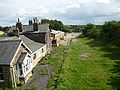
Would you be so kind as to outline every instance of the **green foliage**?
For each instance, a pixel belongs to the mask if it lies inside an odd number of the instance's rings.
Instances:
[[[7,31],[11,28],[7,26],[5,27],[0,26],[0,31],[8,32]]]
[[[42,24],[50,24],[50,28],[52,29],[64,31],[67,31],[64,25],[61,21],[55,20],[43,19],[41,21]]]
[[[94,26],[93,24],[88,24],[84,26],[83,33],[84,36],[90,36],[90,33],[92,32],[90,32],[92,28],[93,30]]]
[[[0,35],[0,37],[7,37],[9,35]]]
[[[100,34],[100,30],[101,31],[99,27],[101,26],[97,26],[93,24],[87,24],[86,26],[85,24],[83,31],[83,35],[89,37],[94,38],[98,38]]]
[[[8,32],[8,30],[11,28],[7,26],[3,28],[3,31]]]
[[[88,24],[84,26],[83,33],[84,36],[92,38],[101,40],[107,42],[109,44],[120,45],[120,21],[108,21],[110,22],[105,22],[105,24],[103,25],[98,25]]]
[[[4,30],[3,29],[2,25],[1,27],[0,25],[0,31]]]
[[[66,29],[70,32],[78,32],[82,31],[82,26],[80,25],[66,25]]]
[[[120,21],[108,21],[110,22],[105,22],[105,24],[103,26],[101,34],[102,34],[103,39],[111,44],[120,45]]]
[[[100,31],[102,30],[95,28],[97,27],[95,27],[91,29],[90,37],[93,38],[98,38],[100,35]]]

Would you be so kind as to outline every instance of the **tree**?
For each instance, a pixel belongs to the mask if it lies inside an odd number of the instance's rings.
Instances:
[[[50,23],[49,19],[42,19],[41,22],[43,24],[49,24]]]
[[[91,30],[96,26],[92,24],[88,24],[84,26],[83,33],[84,36],[90,36],[91,32]]]
[[[0,25],[0,31],[4,30],[3,29],[2,25],[1,27]]]
[[[43,24],[50,24],[50,28],[53,29],[57,30],[66,31],[66,27],[64,25],[61,21],[53,20],[46,19],[42,19],[41,22]]]
[[[106,39],[106,41],[111,43],[112,44],[120,44],[120,21],[108,21],[110,22],[105,22],[104,26],[103,24],[102,32],[102,36],[105,41]]]

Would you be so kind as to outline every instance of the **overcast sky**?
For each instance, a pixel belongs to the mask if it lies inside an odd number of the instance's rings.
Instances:
[[[34,18],[32,17],[37,17],[40,19],[45,19],[43,18],[50,19],[55,19],[60,20],[65,24],[80,24],[78,25],[90,23],[97,24],[102,24],[106,21],[113,20],[120,20],[120,0],[0,0],[0,25],[11,25],[15,24],[18,17],[19,17],[24,24],[27,24],[27,20]]]

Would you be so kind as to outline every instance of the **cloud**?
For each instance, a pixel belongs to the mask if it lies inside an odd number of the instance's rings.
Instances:
[[[0,22],[1,20],[0,25],[11,25],[15,24],[17,18],[20,17],[23,23],[26,24],[27,22],[27,20],[32,19],[32,18],[37,16],[38,17],[41,19],[41,18],[56,19],[60,20],[64,22],[64,24],[84,24],[91,23],[98,24],[102,24],[106,21],[113,20],[119,20],[120,10],[120,1],[118,0],[66,0],[68,1],[62,0],[0,0]]]
[[[98,3],[103,3],[108,4],[112,1],[110,0],[98,0]]]

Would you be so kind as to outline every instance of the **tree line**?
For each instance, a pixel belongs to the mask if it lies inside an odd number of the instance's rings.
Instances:
[[[120,45],[120,21],[107,21],[109,22],[105,22],[103,25],[99,25],[89,24],[85,25],[82,31],[83,31],[83,35],[86,37],[92,38],[104,41],[110,44],[119,45]]]
[[[66,31],[66,29],[64,25],[61,21],[55,20],[43,19],[41,20],[41,24],[49,24],[50,29],[61,30],[62,31]]]
[[[10,28],[11,27],[6,26],[4,27],[0,26],[0,31],[3,31],[7,33]]]
[[[60,21],[56,20],[42,19],[41,22],[41,24],[49,24],[51,29],[60,30],[66,32],[77,32],[81,31],[81,26],[79,25],[65,25]]]

